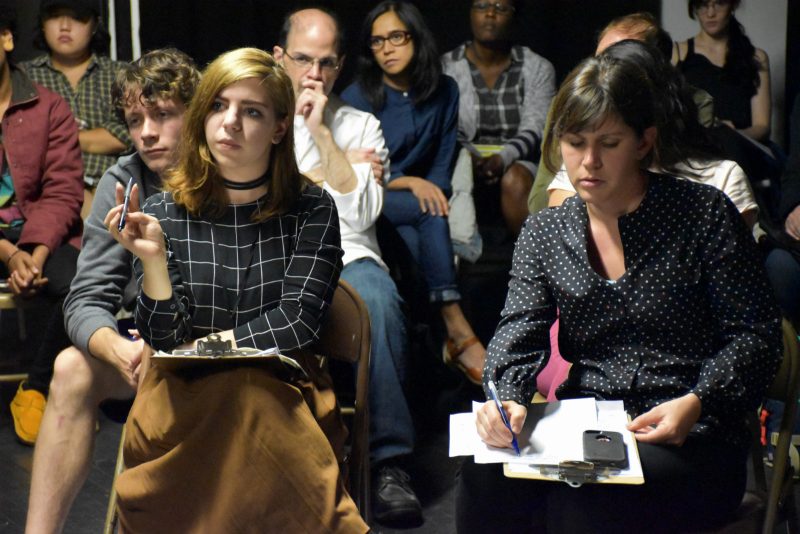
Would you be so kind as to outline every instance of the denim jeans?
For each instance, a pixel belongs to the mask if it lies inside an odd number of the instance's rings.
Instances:
[[[368,308],[371,326],[371,349],[369,398],[370,420],[370,458],[373,465],[386,459],[412,453],[414,441],[414,431],[412,419],[403,389],[408,365],[409,347],[405,318],[402,309],[402,300],[391,277],[373,259],[363,258],[346,264],[340,276],[355,288]]]
[[[450,237],[448,221],[446,217],[431,215],[420,210],[419,201],[410,191],[398,191],[386,190],[383,213],[394,226],[403,239],[420,268],[428,286],[431,301],[436,303],[458,301],[460,297],[456,282],[453,248]]]
[[[779,305],[784,315],[792,321],[800,321],[800,263],[790,252],[775,247],[768,255],[766,261],[766,270]]]

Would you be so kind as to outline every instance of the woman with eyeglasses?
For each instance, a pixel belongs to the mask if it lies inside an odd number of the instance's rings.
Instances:
[[[375,114],[381,122],[391,162],[383,213],[396,228],[419,265],[428,287],[430,302],[438,307],[446,328],[448,339],[443,351],[443,360],[462,371],[473,384],[480,384],[485,356],[485,349],[462,312],[456,278],[448,221],[451,180],[454,168],[458,115],[458,87],[450,77],[443,75],[434,39],[419,10],[411,3],[400,1],[384,1],[370,11],[362,27],[362,53],[357,81],[343,92],[342,97],[354,107]]]
[[[771,125],[771,101],[769,59],[764,51],[754,47],[735,15],[735,10],[740,6],[740,0],[688,0],[688,13],[690,18],[699,20],[700,32],[695,37],[675,44],[672,61],[676,64],[691,85],[703,89],[713,96],[715,114],[724,124],[757,141],[768,143]]]
[[[475,0],[471,3],[470,18],[473,39],[442,56],[444,72],[457,80],[460,94],[459,119],[459,141],[478,146],[478,153],[473,158],[474,193],[479,224],[504,225],[516,236],[528,214],[527,201],[540,157],[540,146],[546,115],[555,90],[555,73],[551,63],[525,46],[513,44],[512,29],[522,3],[518,0]]]

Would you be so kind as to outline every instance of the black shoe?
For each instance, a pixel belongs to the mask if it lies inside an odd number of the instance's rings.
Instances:
[[[374,474],[372,482],[372,498],[373,514],[378,521],[385,523],[422,523],[422,509],[418,499],[410,485],[410,477],[403,469],[395,465],[385,464],[377,468],[377,473]]]

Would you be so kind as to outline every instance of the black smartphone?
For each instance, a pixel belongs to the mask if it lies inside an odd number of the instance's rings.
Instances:
[[[583,435],[583,446],[584,460],[601,467],[611,467],[623,469],[628,467],[627,451],[621,433],[612,431],[586,430]]]

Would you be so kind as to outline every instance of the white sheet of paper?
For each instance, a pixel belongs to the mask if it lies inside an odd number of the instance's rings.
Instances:
[[[629,468],[622,473],[627,476],[642,476],[641,463],[633,455],[634,435],[626,429],[628,418],[622,401],[597,401],[589,398],[530,405],[525,426],[518,436],[518,441],[522,454],[518,457],[513,449],[489,447],[480,439],[475,424],[475,415],[484,403],[474,402],[471,413],[454,414],[450,415],[450,456],[474,455],[476,463],[505,463],[514,464],[514,470],[520,469],[524,472],[536,469],[533,465],[555,465],[564,460],[579,460],[583,458],[583,431],[589,429],[616,431],[621,433],[629,451]]]
[[[473,412],[450,414],[450,432],[449,457],[462,456],[469,456],[474,454],[474,451],[482,446],[482,442],[476,430],[475,415]]]

